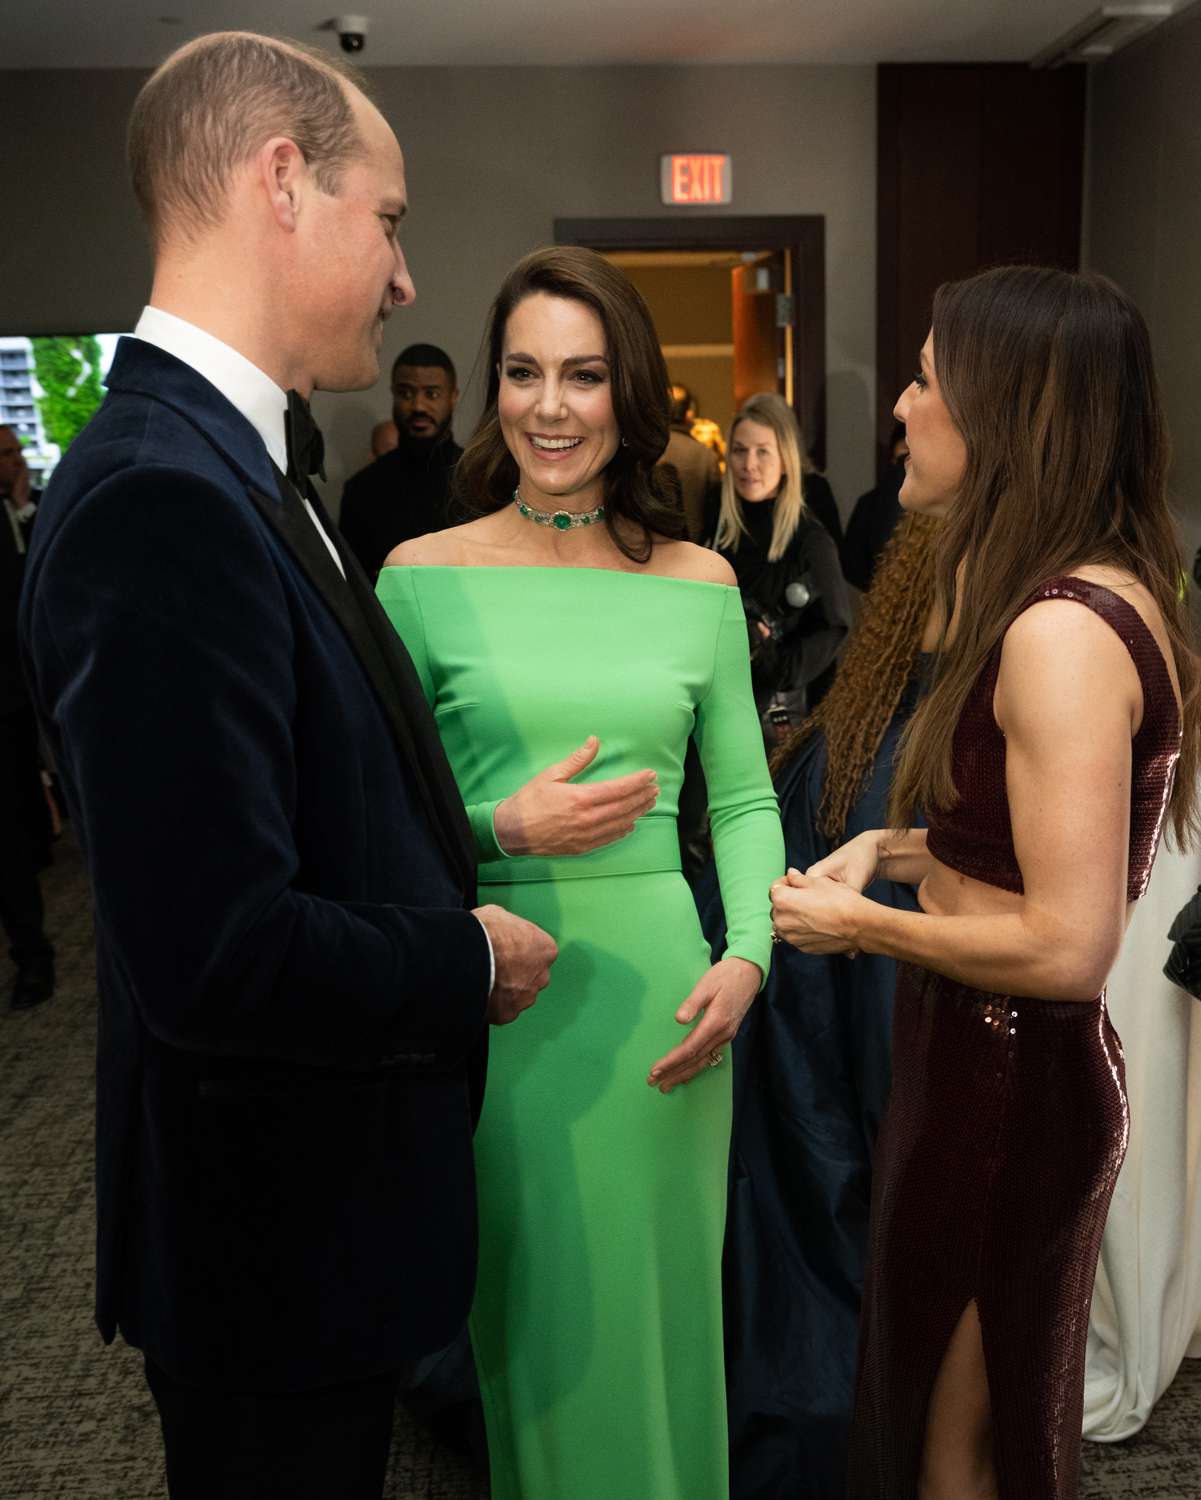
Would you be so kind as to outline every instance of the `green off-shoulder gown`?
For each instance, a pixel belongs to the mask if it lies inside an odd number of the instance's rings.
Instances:
[[[769,885],[783,871],[783,841],[751,692],[746,628],[739,593],[724,585],[599,568],[386,567],[378,595],[414,659],[471,818],[480,854],[480,902],[498,904],[542,926],[560,947],[549,985],[514,1023],[492,1030],[487,1092],[476,1142],[481,1232],[479,1281],[470,1324],[486,1416],[494,1500],[726,1500],[728,1488],[720,1274],[731,1110],[730,1059],[666,1096],[647,1086],[649,1066],[686,1035],[673,1014],[709,965],[709,954],[679,862],[676,815],[687,740],[695,736],[707,779],[713,837],[729,932],[726,952],[769,967]],[[597,733],[602,751],[582,781],[655,768],[662,788],[658,804],[622,842],[580,857],[505,857],[491,824],[496,802]]]

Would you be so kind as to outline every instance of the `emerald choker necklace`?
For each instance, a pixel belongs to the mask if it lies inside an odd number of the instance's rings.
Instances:
[[[522,498],[519,489],[515,489],[513,499],[517,509],[522,516],[538,525],[549,526],[561,531],[592,525],[604,519],[605,509],[603,504],[590,511],[578,513],[565,510],[549,511],[540,510],[527,505]]]

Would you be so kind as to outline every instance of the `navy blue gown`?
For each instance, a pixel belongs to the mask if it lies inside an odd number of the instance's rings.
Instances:
[[[725,1330],[731,1458],[731,1500],[832,1500],[845,1486],[871,1187],[871,1158],[888,1091],[894,961],[874,955],[816,957],[779,944],[767,986],[751,1009],[734,1045],[734,1115],[724,1267]],[[804,870],[835,847],[816,825],[826,766],[825,738],[818,733],[792,759],[777,781],[789,865]],[[851,810],[842,842],[867,828],[884,827],[893,755],[917,694],[912,684],[884,737],[869,784]],[[695,890],[706,935],[719,951],[725,925],[711,865],[703,873]],[[867,893],[876,900],[915,911],[914,888],[878,881]]]

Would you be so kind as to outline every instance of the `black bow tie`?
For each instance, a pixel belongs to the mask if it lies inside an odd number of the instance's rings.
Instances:
[[[310,474],[318,474],[323,481],[327,478],[323,467],[324,443],[322,433],[313,419],[308,403],[294,389],[288,391],[285,427],[288,460],[287,477],[304,493]]]

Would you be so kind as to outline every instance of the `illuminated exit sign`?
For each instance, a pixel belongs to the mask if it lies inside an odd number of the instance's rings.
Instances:
[[[732,160],[729,155],[711,154],[673,154],[661,156],[661,200],[666,205],[698,205],[727,204],[732,201]]]

